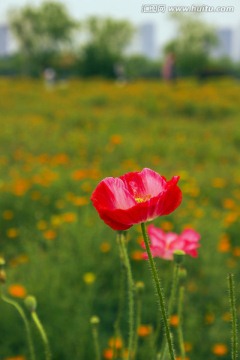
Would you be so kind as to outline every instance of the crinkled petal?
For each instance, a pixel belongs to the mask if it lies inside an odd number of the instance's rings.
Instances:
[[[134,199],[129,192],[124,183],[121,179],[117,178],[113,178],[109,177],[100,182],[93,193],[91,197],[94,206],[98,209],[103,209],[105,208],[113,210],[116,209],[127,209],[135,205],[136,203]]]
[[[139,172],[134,172],[126,174],[118,178],[114,178],[110,177],[105,179],[100,182],[92,194],[91,199],[93,204],[103,221],[115,230],[124,230],[130,228],[132,225],[152,220],[159,216],[168,214],[175,210],[180,204],[182,199],[182,195],[180,190],[177,185],[179,178],[178,176],[173,177],[168,183],[164,177],[151,170],[146,168]]]
[[[144,197],[149,195],[153,198],[166,189],[166,181],[164,177],[150,169],[145,168],[140,172],[131,172],[124,175],[119,178],[122,179],[132,196],[136,198],[139,197]]]

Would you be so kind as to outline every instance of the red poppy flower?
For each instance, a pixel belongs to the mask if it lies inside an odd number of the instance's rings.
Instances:
[[[199,246],[200,234],[195,231],[196,230],[190,229],[186,229],[179,235],[175,233],[171,232],[165,233],[162,229],[158,228],[153,225],[149,225],[147,231],[149,236],[150,242],[150,246],[151,252],[153,257],[159,257],[168,260],[173,260],[175,250],[182,250],[187,254],[193,257],[198,257],[197,249]],[[143,253],[143,258],[147,259],[148,257],[147,253]],[[145,248],[144,242],[140,245]]]
[[[130,172],[118,178],[108,177],[100,182],[92,194],[91,199],[94,206],[98,212],[101,219],[114,230],[125,230],[136,224],[152,220],[159,216],[170,214],[180,205],[182,199],[182,195],[181,191],[177,185],[180,176],[174,176],[169,182],[162,176],[150,169],[145,168],[140,172]]]

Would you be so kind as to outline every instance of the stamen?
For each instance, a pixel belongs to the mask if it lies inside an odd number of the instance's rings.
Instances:
[[[135,201],[138,203],[142,203],[148,201],[151,197],[151,195],[147,195],[143,196],[135,197]]]

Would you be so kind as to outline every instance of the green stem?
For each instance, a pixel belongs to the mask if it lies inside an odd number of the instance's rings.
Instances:
[[[17,310],[23,321],[25,326],[27,337],[28,346],[29,350],[30,358],[31,360],[35,360],[35,354],[33,342],[31,334],[29,323],[25,314],[23,310],[19,304],[13,300],[7,297],[3,294],[1,292],[1,297],[3,301],[11,305]]]
[[[128,355],[127,360],[133,360],[134,334],[134,293],[135,291],[133,278],[132,274],[131,267],[125,243],[125,236],[123,232],[122,231],[119,235],[119,240],[121,248],[123,260],[123,262],[125,266],[127,275],[128,286],[128,290],[129,322],[129,330],[128,349]]]
[[[169,319],[172,314],[175,300],[176,298],[176,294],[178,286],[179,280],[179,271],[180,267],[179,263],[174,263],[173,276],[171,291],[171,292],[169,301],[168,312]],[[165,357],[166,352],[167,348],[167,341],[166,337],[163,342],[162,349],[162,351],[160,359],[164,359]]]
[[[117,238],[117,242],[119,247],[120,259],[121,261],[120,276],[119,293],[118,310],[117,316],[114,325],[115,340],[116,342],[117,338],[121,337],[121,334],[120,325],[123,312],[124,304],[124,290],[125,278],[125,274],[122,253],[122,249],[120,243],[120,235],[118,234]],[[116,359],[117,355],[117,351],[116,346],[114,346],[112,360]]]
[[[31,314],[33,320],[39,332],[43,342],[45,349],[45,359],[47,360],[51,360],[51,358],[52,358],[50,349],[48,340],[47,335],[39,318],[36,312],[37,311],[32,311]]]
[[[182,328],[183,310],[183,309],[184,289],[185,291],[184,286],[180,286],[179,293],[178,308],[177,312],[178,314],[179,323],[177,328],[178,340],[180,349],[181,359],[181,360],[185,360],[186,355],[185,352],[184,341]]]
[[[153,279],[153,283],[155,284],[157,294],[159,302],[159,305],[163,321],[169,352],[171,360],[175,360],[175,357],[173,344],[172,337],[168,320],[167,312],[165,306],[163,290],[161,286],[161,284],[157,271],[156,265],[153,258],[151,253],[149,241],[146,229],[145,223],[141,223],[141,226],[145,245],[148,256],[151,271]]]
[[[142,293],[144,286],[145,285],[141,282],[137,282],[135,288],[136,286],[136,330],[134,340],[133,353],[133,357],[135,358],[137,354],[138,348],[138,338],[139,338],[138,334],[138,330],[141,323],[141,318],[142,300]]]
[[[99,342],[98,325],[99,322],[97,317],[93,317],[92,320],[92,332],[94,344],[96,359],[97,360],[101,360],[100,349]],[[96,321],[93,320],[97,319],[96,320]]]
[[[236,305],[235,288],[234,280],[234,276],[231,272],[230,274],[228,274],[229,294],[230,308],[231,312],[232,328],[232,360],[236,360],[238,356],[238,351],[237,346],[238,344],[237,339],[238,335],[237,324]]]

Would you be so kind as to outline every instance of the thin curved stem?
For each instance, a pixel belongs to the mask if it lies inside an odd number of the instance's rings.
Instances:
[[[170,358],[171,360],[175,360],[174,348],[173,345],[172,336],[170,330],[167,313],[164,300],[164,295],[160,280],[158,274],[155,262],[152,256],[148,237],[146,230],[146,228],[145,223],[141,223],[141,227],[145,245],[148,256],[151,271],[154,285],[155,285],[156,290],[159,302],[160,311],[162,316],[165,332],[166,337],[169,351]]]
[[[39,332],[43,342],[45,349],[45,359],[47,360],[51,360],[52,358],[50,349],[47,335],[39,318],[36,312],[37,311],[32,311],[31,314],[33,320]]]
[[[119,294],[118,307],[117,316],[114,325],[114,332],[115,342],[117,338],[121,337],[121,332],[120,325],[124,307],[124,297],[125,273],[125,267],[123,263],[122,250],[122,248],[120,244],[120,235],[118,232],[117,239],[117,243],[119,248],[119,252],[121,263],[120,273]],[[113,353],[112,358],[113,360],[117,358],[117,350],[115,345],[113,348]]]
[[[185,360],[186,355],[185,351],[183,333],[182,328],[183,310],[183,309],[184,289],[185,291],[184,286],[180,286],[179,292],[178,307],[177,311],[178,315],[179,323],[177,329],[178,339],[180,351],[181,359],[184,360]]]
[[[25,326],[27,337],[28,346],[29,350],[30,358],[31,360],[35,360],[35,352],[32,337],[30,328],[29,323],[25,314],[21,306],[15,301],[9,298],[3,294],[1,292],[1,297],[3,301],[11,305],[17,310],[23,321]]]
[[[131,267],[125,243],[125,236],[123,232],[120,232],[119,237],[119,241],[121,248],[121,252],[124,264],[126,269],[128,285],[128,295],[129,317],[129,330],[128,349],[128,356],[127,360],[133,360],[134,337],[134,294],[135,290]]]
[[[98,324],[98,322],[96,322],[92,321],[92,333],[94,345],[95,352],[96,358],[96,360],[101,360],[100,350],[99,341]]]

